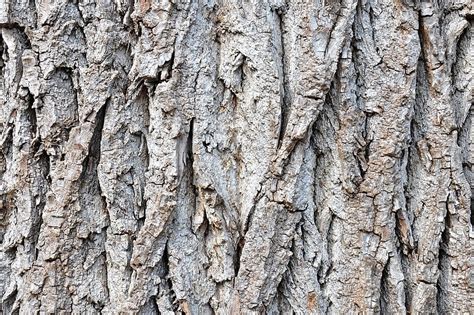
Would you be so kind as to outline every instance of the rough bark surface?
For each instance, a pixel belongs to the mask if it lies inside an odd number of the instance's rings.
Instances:
[[[405,314],[472,314],[474,306],[473,118],[473,2],[466,0],[160,0],[0,0],[0,297],[4,314],[64,313],[215,314]]]

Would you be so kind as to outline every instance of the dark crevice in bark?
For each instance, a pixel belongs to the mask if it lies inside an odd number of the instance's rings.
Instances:
[[[460,62],[466,58],[469,53],[471,47],[469,46],[470,42],[470,25],[467,25],[459,36],[455,42],[455,50],[454,59],[451,65],[450,73],[451,85],[456,90],[456,80],[459,74],[459,70],[463,68]]]
[[[289,304],[288,298],[285,293],[286,289],[287,277],[289,277],[289,271],[288,269],[285,273],[276,290],[276,295],[274,299],[276,300],[278,305],[280,306],[283,304]],[[280,315],[282,313],[281,309],[280,311]]]
[[[50,172],[51,166],[51,159],[50,157],[45,150],[42,150],[39,156],[37,157],[39,161],[41,161],[42,164],[44,177],[47,182],[49,188],[50,186],[52,181]]]
[[[148,132],[148,129],[150,125],[150,97],[147,90],[145,85],[141,84],[139,88],[140,89],[137,98],[136,102],[138,103],[141,108],[141,110],[140,110],[143,114],[143,121],[144,127]]]
[[[34,259],[38,259],[39,249],[35,247],[37,246],[43,221],[43,211],[46,205],[46,195],[48,191],[52,181],[50,171],[51,165],[51,161],[50,157],[45,150],[38,151],[38,149],[34,149],[35,154],[34,156],[36,165],[37,165],[41,172],[40,177],[42,181],[41,186],[42,194],[40,197],[40,201],[38,205],[36,205],[34,215],[32,219],[32,227],[31,231],[32,237],[32,245],[35,249]],[[38,146],[40,142],[38,139]]]
[[[400,243],[401,243],[402,255],[406,256],[411,254],[414,248],[413,243],[411,231],[411,224],[406,214],[406,209],[399,209],[396,213],[396,225],[395,229],[397,237]]]
[[[19,36],[19,38],[23,46],[23,49],[30,49],[32,48],[30,40],[26,32],[26,28],[18,23],[16,22],[12,22],[14,23],[0,23],[0,34],[1,32],[1,28],[6,29],[15,30]]]
[[[463,75],[465,70],[465,61],[469,58],[471,33],[470,30],[470,26],[467,26],[459,36],[456,41],[454,59],[451,65],[450,74],[451,85],[453,89],[452,94],[452,104],[455,115],[458,133],[457,144],[462,148],[463,146],[460,142],[460,138],[463,133],[462,129],[467,121],[465,121],[469,116],[469,109],[466,113],[463,108],[459,106],[464,104],[462,97],[465,93],[469,93],[469,91],[459,90],[458,85],[464,81]],[[467,90],[471,87],[467,86]]]
[[[325,46],[324,53],[324,55],[327,59],[328,55],[327,57],[328,50],[331,44],[331,40],[333,37],[333,33],[335,29],[339,26],[338,24],[340,20],[345,17],[341,14],[341,4],[336,2],[330,3],[332,2],[328,1],[327,5],[332,7],[332,9],[334,9],[334,5],[338,6],[337,12],[334,13],[334,11],[330,10],[332,14],[335,14],[336,18],[336,20],[332,23],[330,28]],[[330,55],[329,58],[331,57]]]
[[[412,224],[413,219],[412,206],[412,193],[410,190],[410,177],[411,173],[414,168],[413,162],[414,154],[416,154],[416,142],[417,140],[415,136],[416,134],[415,130],[416,126],[416,119],[415,114],[417,106],[418,84],[417,85],[418,77],[418,72],[414,75],[416,75],[415,98],[413,106],[413,112],[410,123],[410,139],[406,151],[406,161],[405,168],[404,172],[406,176],[403,187],[404,189],[403,195],[405,199],[405,211],[410,229]],[[420,59],[417,64],[420,65]],[[413,249],[412,247],[410,253]],[[404,252],[405,255],[408,254]],[[411,245],[414,246],[414,244]]]
[[[429,50],[430,42],[429,36],[426,32],[423,20],[425,20],[420,9],[418,12],[418,36],[420,43],[420,51],[419,62],[423,67],[424,73],[423,71],[423,79],[429,83],[430,83],[430,69],[428,63],[428,58],[427,54],[429,53],[428,48]],[[417,75],[417,88],[419,83],[418,79],[421,78]],[[419,73],[421,74],[422,72],[417,69],[417,74]]]
[[[177,300],[176,294],[173,289],[173,285],[170,274],[169,265],[169,261],[168,242],[167,242],[163,251],[161,262],[162,268],[160,276],[161,279],[164,279],[164,282],[162,286],[160,286],[161,292],[158,292],[159,295],[166,295],[169,297],[174,309],[172,310],[177,313],[179,306]]]
[[[137,132],[131,134],[138,138],[139,145],[138,156],[139,160],[137,169],[141,169],[145,174],[149,167],[150,159],[148,144],[149,130],[150,123],[149,100],[148,90],[145,85],[141,83],[135,102],[127,105],[132,106],[137,106],[138,110],[137,111],[139,116],[138,121],[140,128]],[[139,208],[137,222],[137,230],[139,231],[143,225],[145,220],[145,211],[147,204],[147,200],[144,196],[145,184],[145,179],[141,177],[140,184],[140,197],[138,206]]]
[[[151,298],[150,296],[150,300],[152,307],[152,311],[156,314],[162,314],[159,311],[158,305],[156,300],[156,296],[152,296]]]
[[[32,225],[31,233],[33,238],[32,241],[32,245],[34,252],[34,260],[38,260],[39,250],[37,247],[38,242],[42,224],[43,224],[43,211],[46,204],[46,202],[42,200],[36,207],[37,214],[37,218],[34,221]]]
[[[355,155],[358,165],[361,178],[361,181],[363,181],[365,177],[368,168],[370,153],[370,145],[372,141],[368,139],[369,118],[374,115],[371,113],[364,112],[365,116],[362,133],[362,139],[355,138],[360,146],[357,151]]]
[[[174,65],[175,57],[175,51],[173,50],[172,54],[169,60],[164,64],[162,70],[158,73],[160,80],[165,81],[169,81],[167,80],[171,79],[173,73],[172,73]]]
[[[284,12],[282,8],[279,8],[274,11],[275,22],[276,26],[274,32],[275,32],[274,39],[278,57],[278,62],[279,70],[278,68],[280,83],[280,103],[281,107],[280,118],[280,127],[277,148],[280,148],[284,137],[287,126],[289,113],[290,110],[289,87],[287,71],[288,71],[286,62],[284,36],[285,29],[284,20]]]
[[[173,51],[171,55],[170,60],[166,61],[160,68],[156,76],[143,78],[144,80],[144,84],[149,90],[149,94],[153,94],[156,88],[156,86],[164,82],[166,82],[170,80],[172,76],[173,67],[174,67],[175,52]]]
[[[383,268],[382,273],[380,280],[380,294],[379,301],[380,313],[383,314],[388,314],[387,300],[387,296],[389,293],[389,288],[386,286],[390,285],[387,283],[389,278],[389,266],[391,259],[390,257],[389,257]]]
[[[328,257],[332,257],[332,248],[333,247],[329,246],[334,244],[333,235],[333,227],[334,221],[339,218],[333,213],[331,209],[329,210],[332,212],[326,234],[326,239],[325,239],[327,246],[327,251]],[[332,270],[333,267],[331,262],[329,262],[329,266],[327,266],[326,271],[320,275],[320,280],[327,278]],[[327,280],[326,282],[324,279],[323,284],[326,284]]]
[[[369,9],[363,11],[366,11],[368,14],[369,19],[371,28],[370,32],[373,43],[377,54],[380,59],[379,64],[383,62],[383,58],[380,55],[380,50],[377,46],[377,42],[375,34],[374,22],[375,20],[375,13],[372,6],[369,1]]]
[[[207,241],[205,242],[207,243],[209,239],[210,230],[211,228],[211,224],[209,220],[208,215],[206,211],[204,211],[203,214],[203,221],[201,225],[200,224],[200,229],[202,234],[202,238]],[[189,230],[192,231],[192,229]]]
[[[14,192],[6,192],[8,193],[3,193],[0,197],[0,245],[3,245],[4,239],[4,234],[6,233],[6,229],[8,226],[12,212],[16,211],[16,208],[14,204]]]
[[[472,176],[471,174],[471,179],[470,183],[471,191],[470,210],[470,218],[471,230],[474,230],[474,192],[474,185]],[[473,171],[471,170],[470,170],[471,172]]]
[[[43,210],[46,204],[46,194],[51,183],[50,170],[50,159],[45,150],[41,149],[41,140],[38,131],[36,110],[34,107],[34,97],[28,89],[25,99],[27,103],[26,114],[30,129],[31,137],[31,142],[29,164],[31,170],[37,169],[37,176],[36,178],[39,182],[39,188],[38,195],[35,195],[32,201],[31,207],[32,211],[31,217],[32,223],[29,235],[32,243],[33,257],[37,258],[38,251],[36,247],[38,240],[42,223],[42,218]],[[37,197],[40,200],[38,204],[34,204]]]
[[[194,195],[196,190],[193,184],[194,179],[193,172],[193,164],[194,160],[193,151],[193,142],[194,122],[195,118],[191,118],[188,127],[187,134],[182,134],[178,139],[176,147],[177,153],[176,155],[177,159],[176,163],[177,167],[179,182],[186,180],[190,180],[190,184],[192,187]],[[190,179],[186,178],[189,174]]]
[[[106,112],[110,99],[108,99],[104,105],[100,108],[96,115],[94,131],[91,139],[89,145],[88,153],[86,157],[83,162],[81,178],[82,178],[81,182],[89,176],[87,175],[94,175],[95,178],[97,178],[97,167],[100,161],[100,150],[102,138],[102,132],[104,124]]]
[[[4,139],[0,139],[0,175],[3,175],[6,170],[7,170],[8,166],[8,161],[12,161],[13,147],[13,131],[14,125],[9,123],[7,123],[2,132],[1,137]]]
[[[193,144],[194,124],[195,119],[194,117],[190,120],[189,127],[189,131],[187,139],[186,148],[186,164],[189,165],[190,173],[190,181],[192,185],[193,183],[194,178],[193,165],[194,161]],[[196,190],[194,186],[193,185],[194,194],[196,194]]]
[[[7,60],[8,62],[8,51],[6,45],[6,44],[3,39],[1,29],[0,32],[0,87],[3,92],[5,89],[5,81],[4,83],[5,77],[5,64]],[[4,126],[0,126],[1,129]]]
[[[404,295],[403,294],[405,310],[407,311],[407,314],[410,314],[411,304],[411,288],[409,282],[408,276],[408,272],[409,264],[408,255],[406,255],[402,252],[400,255],[401,272],[403,273],[403,277]]]
[[[153,295],[149,297],[148,300],[142,308],[140,312],[140,313],[145,314],[161,314],[156,300],[156,295]]]
[[[103,274],[101,275],[103,279],[103,283],[105,283],[104,287],[106,291],[107,301],[110,302],[110,289],[108,284],[109,274],[108,268],[109,264],[107,260],[107,253],[104,246],[103,249],[102,255],[103,259],[103,264],[102,262],[103,268]],[[103,227],[105,228],[102,228],[102,234],[104,238],[103,240],[103,244],[105,245],[107,242],[107,227]],[[105,198],[103,198],[103,203],[105,206]],[[101,310],[106,306],[104,305],[100,305],[102,306]]]
[[[240,261],[242,253],[243,248],[245,244],[245,238],[244,236],[240,236],[238,240],[236,246],[237,247],[235,252],[234,259],[234,268],[235,276],[237,276],[239,272],[240,268]]]
[[[17,308],[13,309],[13,304],[15,303],[18,293],[16,289],[7,296],[4,296],[2,300],[0,314],[11,315],[15,314],[19,314],[19,309]]]
[[[451,216],[449,212],[450,195],[448,195],[446,199],[445,207],[445,216],[444,220],[445,224],[439,243],[438,262],[438,276],[436,284],[436,307],[439,314],[445,314],[449,311],[447,307],[448,303],[447,299],[449,294],[447,290],[448,270],[450,267],[449,263],[450,259],[448,253],[449,239],[450,229],[452,225],[451,220]]]
[[[254,212],[257,205],[263,197],[264,198],[266,197],[265,196],[261,194],[263,185],[264,184],[260,183],[260,186],[253,200],[253,204],[246,218],[245,222],[243,222],[243,226],[241,226],[241,235],[244,237],[250,229],[253,221]]]
[[[464,158],[463,164],[468,166],[469,162],[468,160],[466,161],[469,150],[468,146],[470,143],[470,132],[472,128],[472,120],[473,106],[472,103],[467,111],[466,117],[461,121],[458,133],[457,142],[458,146],[460,146],[463,152]]]
[[[471,229],[474,229],[474,196],[471,196],[470,214],[470,219]],[[471,185],[471,191],[473,191],[474,189],[473,190],[473,185]]]
[[[395,230],[396,235],[401,247],[401,259],[411,254],[414,248],[413,235],[411,226],[410,213],[411,196],[409,190],[408,178],[410,173],[411,165],[410,161],[411,157],[411,153],[412,139],[414,138],[413,129],[414,118],[413,115],[410,119],[410,139],[407,147],[403,149],[401,158],[402,184],[403,188],[401,197],[404,198],[404,202],[401,207],[401,208],[396,211]]]
[[[39,139],[35,139],[35,135],[36,136],[38,132],[37,119],[37,115],[36,110],[34,107],[34,97],[30,92],[28,89],[25,97],[25,101],[27,105],[26,112],[27,119],[29,123],[30,132],[32,136],[33,141],[32,142],[32,153],[38,152],[39,147],[40,143]]]

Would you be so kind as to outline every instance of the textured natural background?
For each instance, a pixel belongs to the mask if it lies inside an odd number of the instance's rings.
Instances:
[[[0,0],[0,296],[4,314],[97,313],[184,314],[376,314],[468,314],[474,311],[474,241],[472,200],[474,151],[473,136],[473,2],[467,0],[63,0]]]

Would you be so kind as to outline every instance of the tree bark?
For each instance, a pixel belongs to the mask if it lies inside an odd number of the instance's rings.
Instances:
[[[66,313],[209,314],[405,314],[470,314],[474,309],[474,214],[472,203],[474,150],[473,139],[473,4],[470,0],[89,0],[0,0],[0,295],[4,314]]]

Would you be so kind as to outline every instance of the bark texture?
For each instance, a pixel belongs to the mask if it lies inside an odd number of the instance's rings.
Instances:
[[[474,186],[473,101],[473,2],[466,0],[191,0],[0,0],[0,296],[4,314],[94,313],[184,314],[378,314],[472,314],[474,307],[474,217],[472,191]]]

